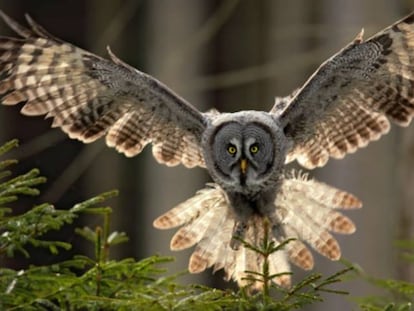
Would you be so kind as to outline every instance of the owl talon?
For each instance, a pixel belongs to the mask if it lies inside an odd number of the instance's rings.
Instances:
[[[235,251],[239,250],[241,242],[239,239],[241,237],[237,236],[232,236],[231,240],[230,241],[230,245],[231,249]]]

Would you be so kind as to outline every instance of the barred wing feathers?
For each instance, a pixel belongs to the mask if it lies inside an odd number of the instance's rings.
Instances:
[[[141,152],[147,144],[152,143],[154,156],[159,162],[170,166],[182,163],[187,167],[204,166],[204,161],[200,146],[201,134],[205,127],[208,118],[173,92],[160,82],[124,63],[109,51],[111,60],[104,59],[54,37],[48,33],[27,16],[31,29],[27,29],[1,13],[3,20],[23,38],[19,39],[15,38],[0,37],[0,101],[7,106],[25,102],[21,113],[28,115],[44,115],[53,119],[52,126],[59,127],[71,137],[89,143],[105,135],[107,144],[128,156],[133,156]]]
[[[408,126],[414,114],[414,13],[375,35],[367,41],[363,41],[361,32],[354,41],[324,63],[294,95],[291,99],[279,99],[271,112],[281,118],[286,134],[292,139],[293,147],[287,158],[287,162],[296,160],[307,169],[325,165],[330,157],[339,159],[377,139],[390,130],[390,120],[400,126]]]

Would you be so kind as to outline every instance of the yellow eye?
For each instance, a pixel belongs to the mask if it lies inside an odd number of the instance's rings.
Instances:
[[[252,145],[250,148],[250,152],[253,154],[257,153],[259,151],[259,147],[255,144],[256,145]]]
[[[233,145],[229,145],[227,148],[228,153],[232,155],[236,154],[237,150],[235,146]]]

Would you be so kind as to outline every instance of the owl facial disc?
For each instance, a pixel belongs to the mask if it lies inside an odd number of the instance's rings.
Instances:
[[[205,150],[205,158],[207,166],[215,182],[219,184],[225,189],[229,191],[243,194],[248,196],[252,196],[273,184],[273,176],[278,176],[284,161],[284,150],[281,150],[285,139],[284,135],[273,120],[261,112],[255,111],[250,111],[247,115],[245,112],[234,113],[229,120],[225,117],[214,125],[212,131],[208,131],[204,141],[210,148]]]

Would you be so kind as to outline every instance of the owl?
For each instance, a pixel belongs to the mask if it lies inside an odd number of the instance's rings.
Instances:
[[[146,145],[151,144],[153,155],[157,161],[168,166],[183,165],[189,168],[197,166],[206,168],[213,181],[189,199],[154,220],[154,227],[161,229],[180,227],[171,240],[170,249],[179,250],[194,247],[189,263],[189,272],[198,273],[212,267],[215,271],[223,268],[227,279],[233,279],[240,285],[260,289],[263,284],[259,281],[249,281],[249,272],[261,273],[264,260],[261,255],[245,245],[260,245],[266,235],[275,246],[283,245],[282,249],[271,254],[268,259],[270,273],[277,276],[272,281],[282,286],[289,286],[290,282],[290,262],[304,269],[311,269],[315,263],[309,247],[332,260],[338,260],[341,254],[340,248],[332,233],[352,234],[356,227],[340,210],[361,208],[361,202],[353,195],[289,170],[284,166],[295,160],[306,169],[324,166],[330,158],[340,159],[386,134],[392,122],[400,126],[408,126],[414,114],[414,13],[399,21],[364,42],[362,32],[340,51],[322,64],[303,86],[287,97],[277,97],[270,111],[242,111],[233,113],[201,112],[155,78],[138,70],[123,62],[108,49],[109,59],[102,58],[53,36],[26,15],[29,28],[20,25],[1,12],[1,17],[21,38],[0,37],[0,102],[5,105],[24,104],[21,113],[31,116],[43,115],[54,120],[51,127],[59,127],[72,138],[88,143],[105,136],[106,144],[129,157],[138,155]]]

